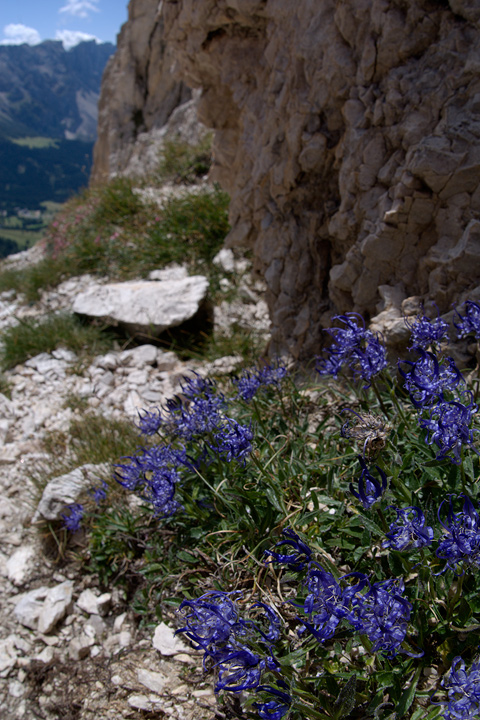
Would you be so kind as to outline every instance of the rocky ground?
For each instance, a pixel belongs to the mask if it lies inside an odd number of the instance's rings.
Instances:
[[[0,715],[1,719],[30,718],[74,720],[121,718],[170,718],[188,720],[226,717],[216,706],[210,679],[203,676],[201,657],[173,636],[173,627],[161,623],[155,631],[140,629],[117,589],[102,593],[94,576],[83,575],[78,565],[58,565],[52,555],[45,554],[45,543],[33,518],[45,517],[55,500],[45,498],[39,508],[40,494],[32,479],[47,459],[40,440],[48,430],[66,430],[77,411],[65,406],[67,396],[81,396],[98,413],[134,419],[138,409],[158,404],[172,395],[180,379],[192,369],[205,374],[212,370],[212,363],[182,363],[175,354],[147,344],[135,348],[115,351],[94,359],[88,367],[81,369],[74,353],[63,349],[39,355],[6,373],[12,387],[11,399],[0,393]],[[66,281],[53,292],[45,293],[38,304],[26,307],[9,293],[0,294],[0,329],[26,316],[37,316],[52,310],[71,308],[73,299],[93,281],[86,276]],[[234,321],[259,330],[267,339],[269,323],[259,286],[245,276],[235,302],[224,302],[215,311],[216,325],[225,328]],[[216,372],[229,371],[239,362],[235,356],[214,361]],[[17,256],[16,263],[34,261],[39,250]]]

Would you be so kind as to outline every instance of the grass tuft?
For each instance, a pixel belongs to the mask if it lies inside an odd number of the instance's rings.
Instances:
[[[162,149],[161,156],[156,175],[159,181],[169,181],[188,184],[194,183],[207,174],[210,168],[212,157],[212,134],[208,132],[198,144],[192,144],[178,140],[166,141]]]
[[[42,317],[42,319],[21,319],[16,325],[6,328],[0,335],[0,365],[4,370],[12,368],[43,352],[50,353],[54,350],[61,347],[72,351],[82,357],[92,357],[97,354],[107,352],[112,348],[114,336],[104,331],[99,326],[83,324],[74,314],[60,313]]]

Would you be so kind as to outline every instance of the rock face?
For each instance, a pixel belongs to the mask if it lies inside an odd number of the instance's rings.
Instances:
[[[191,91],[184,83],[173,76],[171,70],[174,59],[165,40],[163,21],[158,0],[135,0],[129,3],[129,20],[122,28],[117,40],[117,51],[108,64],[104,75],[99,105],[98,140],[94,152],[94,165],[91,177],[93,183],[101,181],[119,172],[124,172],[135,155],[137,140],[142,149],[144,161],[150,145],[154,145],[153,157],[149,157],[153,168],[156,158],[157,136],[175,109],[191,99]],[[139,173],[146,170],[145,162],[138,168]]]
[[[478,284],[480,269],[480,54],[480,20],[477,5],[467,0],[330,0],[300,3],[290,0],[185,0],[161,3],[154,27],[162,23],[166,46],[162,58],[154,42],[150,46],[151,66],[174,57],[177,76],[201,92],[199,120],[215,129],[213,177],[231,194],[229,246],[246,245],[253,248],[256,265],[268,284],[267,298],[273,325],[272,349],[308,357],[320,347],[323,326],[329,323],[332,312],[357,311],[371,318],[386,309],[381,296],[404,298],[418,296],[435,301],[442,313],[456,300],[463,300]],[[134,8],[158,5],[156,0],[131,0],[130,33],[135,29]],[[104,89],[103,113],[109,109]],[[144,107],[153,108],[151,97]]]

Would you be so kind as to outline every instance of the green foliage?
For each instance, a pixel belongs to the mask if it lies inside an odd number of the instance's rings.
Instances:
[[[0,335],[1,348],[0,353],[0,362],[3,369],[11,368],[42,352],[50,352],[61,347],[68,349],[84,357],[108,351],[112,347],[113,337],[95,325],[85,325],[74,315],[63,313],[43,317],[39,319],[20,319],[17,324],[3,330]]]
[[[167,201],[162,209],[142,201],[131,179],[117,178],[110,183],[87,191],[81,196],[67,203],[51,225],[44,239],[47,255],[42,261],[21,271],[8,269],[0,273],[0,291],[11,289],[23,293],[28,302],[37,300],[41,290],[52,288],[68,277],[85,272],[107,275],[112,279],[128,279],[147,275],[151,270],[175,262],[186,263],[192,272],[205,271],[214,278],[216,274],[208,263],[221,247],[228,230],[228,196],[217,188],[205,187],[193,189]]]
[[[157,176],[159,181],[165,181],[167,180],[179,183],[193,183],[208,173],[211,164],[212,156],[211,148],[212,144],[212,136],[210,133],[205,135],[198,144],[191,144],[184,141],[176,140],[169,140],[165,142],[162,148],[161,157],[157,171]]]
[[[109,481],[111,485],[111,496],[119,502],[122,494],[114,481],[110,479],[111,474],[110,465],[122,457],[130,455],[138,449],[140,435],[130,421],[101,416],[88,409],[82,399],[70,396],[65,405],[78,412],[64,431],[51,431],[46,433],[42,440],[43,449],[49,456],[48,464],[37,468],[33,475],[32,480],[38,492],[41,492],[50,479],[67,473],[82,465],[89,464],[106,465],[99,478]],[[89,503],[92,507],[94,502],[90,499]]]
[[[293,699],[288,719],[332,718],[381,719],[435,717],[429,699],[455,656],[462,656],[468,664],[475,656],[478,644],[480,580],[474,566],[464,565],[465,574],[457,577],[436,554],[435,545],[398,551],[384,547],[385,533],[396,517],[392,507],[420,506],[440,539],[443,531],[437,520],[437,509],[449,494],[467,493],[477,507],[479,498],[475,480],[480,474],[480,462],[475,453],[467,453],[460,467],[438,460],[418,429],[416,415],[401,387],[385,372],[380,384],[365,391],[330,380],[311,385],[304,377],[264,388],[249,403],[240,399],[229,379],[223,380],[222,389],[229,401],[228,411],[238,422],[255,427],[255,448],[244,464],[215,457],[184,472],[175,492],[183,508],[167,519],[155,518],[144,501],[135,508],[127,502],[122,488],[107,507],[90,515],[88,556],[91,570],[107,582],[122,581],[134,611],[148,623],[167,616],[185,598],[193,599],[210,590],[244,590],[239,603],[241,612],[256,599],[273,604],[283,619],[282,634],[274,649],[279,669],[266,671],[261,683],[276,686],[279,678],[286,682]],[[292,528],[312,549],[316,562],[338,582],[348,573],[362,573],[372,583],[403,578],[411,613],[401,651],[391,657],[374,650],[368,637],[354,632],[346,620],[341,620],[333,636],[319,642],[307,631],[297,636],[308,591],[304,585],[307,569],[293,572],[274,563],[264,566],[265,552],[272,548],[286,527]],[[357,458],[363,452],[371,472],[385,471],[390,487],[378,501],[367,509],[351,494],[350,485],[356,486],[362,469]],[[361,436],[342,437],[343,410],[353,404],[353,409],[365,418],[375,416],[367,449]],[[248,701],[250,717],[259,718],[252,701]],[[144,442],[158,443],[158,437]],[[207,446],[214,441],[207,435]]]

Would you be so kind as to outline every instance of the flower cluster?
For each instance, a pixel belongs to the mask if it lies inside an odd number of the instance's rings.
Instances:
[[[317,357],[316,368],[320,375],[332,375],[336,377],[345,366],[349,367],[355,376],[360,376],[368,382],[377,374],[387,366],[386,352],[378,337],[371,331],[366,329],[363,318],[354,312],[332,318],[342,323],[344,327],[334,327],[327,330],[333,339],[331,346],[327,350],[327,357]]]
[[[218,669],[218,680],[215,687],[215,692],[222,691],[238,692],[259,688],[263,672],[268,669],[275,670],[278,665],[273,655],[273,644],[280,636],[280,620],[274,609],[263,603],[256,603],[249,611],[260,616],[254,620],[242,618],[234,597],[235,593],[212,591],[194,600],[184,600],[179,609],[186,611],[185,626],[176,631],[188,637],[194,648],[204,651],[204,669],[214,667]]]
[[[242,425],[230,418],[226,418],[225,424],[221,430],[214,435],[214,441],[209,447],[220,457],[228,462],[235,460],[245,462],[246,457],[251,453],[253,447],[252,443],[254,436],[251,425]]]
[[[460,321],[454,323],[459,338],[463,338],[472,335],[478,340],[480,337],[480,305],[472,301],[469,300],[464,303],[464,313],[463,317],[457,310],[456,312]]]
[[[416,506],[411,506],[402,509],[398,508],[393,508],[397,515],[396,521],[391,524],[389,530],[386,534],[387,540],[383,542],[383,547],[392,549],[398,551],[404,551],[411,548],[419,549],[423,547],[431,545],[433,538],[433,527],[425,525],[425,517],[421,509]]]
[[[364,508],[368,509],[383,496],[387,488],[387,480],[385,472],[379,467],[375,466],[381,478],[381,483],[374,477],[368,468],[363,458],[359,455],[358,459],[362,467],[362,471],[358,483],[358,491],[354,488],[353,484],[350,484],[350,491],[355,497],[361,501]]]
[[[62,514],[63,523],[67,530],[71,532],[76,532],[80,529],[82,520],[84,515],[84,506],[79,503],[73,503],[67,507],[69,514]]]
[[[350,573],[336,580],[333,575],[316,562],[310,561],[308,565],[304,584],[307,589],[307,595],[303,603],[294,605],[300,608],[306,617],[299,618],[304,628],[321,643],[333,636],[341,620],[345,619],[356,632],[366,635],[372,644],[372,652],[380,652],[388,657],[393,657],[398,653],[405,638],[412,608],[412,604],[403,597],[404,587],[403,579],[382,581],[371,584],[367,576],[362,573]],[[310,558],[313,551],[305,552],[306,544],[290,529],[286,535],[289,545],[296,548],[298,555],[302,554]],[[268,554],[278,561],[289,566],[289,556],[284,560],[277,560],[283,555],[271,549]],[[285,540],[281,540],[275,547],[284,545]]]
[[[282,691],[269,685],[262,685],[257,688],[257,694],[266,693],[271,699],[253,703],[253,705],[257,710],[259,715],[262,720],[281,720],[289,710],[292,700],[291,696],[286,691],[288,688],[285,683],[282,683]]]
[[[411,332],[411,345],[409,349],[418,348],[426,349],[430,346],[437,344],[448,337],[448,324],[438,316],[435,320],[431,320],[423,314],[412,319],[405,317],[405,324]]]
[[[458,386],[464,382],[462,376],[453,359],[449,357],[440,362],[434,354],[419,347],[415,348],[421,358],[415,362],[406,360],[399,362],[399,371],[404,379],[404,387],[409,393],[412,404],[418,409],[422,409],[426,407],[431,407],[434,403],[445,399],[445,393],[455,392]],[[401,365],[407,365],[409,369],[405,370]]]
[[[480,566],[480,518],[471,501],[466,495],[461,495],[463,502],[462,512],[454,513],[452,502],[454,496],[449,496],[449,506],[447,514],[446,523],[442,521],[441,516],[442,507],[446,501],[441,502],[438,512],[438,518],[445,531],[445,535],[438,545],[436,553],[439,558],[446,560],[446,567],[450,568],[457,573],[462,572],[465,566],[478,570]]]
[[[450,670],[448,674],[442,681],[442,685],[447,694],[448,700],[434,703],[445,706],[445,710],[442,716],[447,720],[473,720],[479,716],[480,712],[480,660],[474,661],[469,671],[466,670],[465,664],[461,657],[454,657]]]
[[[134,456],[130,456],[124,459],[131,462],[116,465],[115,479],[125,488],[135,493],[142,499],[152,504],[155,514],[164,517],[171,515],[179,509],[180,505],[174,498],[176,483],[181,479],[180,468],[187,464],[186,454],[184,450],[178,450],[168,445],[141,450]]]
[[[459,391],[464,385],[464,379],[453,359],[449,357],[439,361],[433,353],[420,348],[415,348],[420,356],[419,360],[399,362],[399,370],[404,379],[404,385],[414,406],[424,415],[419,420],[420,426],[426,430],[426,443],[431,444],[435,443],[439,449],[437,459],[449,458],[455,464],[460,464],[462,447],[466,445],[473,446],[476,431],[471,429],[472,419],[478,408],[470,391]],[[407,370],[403,369],[402,364],[408,366]]]
[[[456,464],[460,464],[462,447],[466,445],[473,446],[475,439],[475,434],[478,430],[471,429],[470,425],[478,408],[473,399],[473,395],[469,390],[462,394],[461,399],[467,398],[468,404],[463,404],[459,401],[439,402],[431,408],[428,416],[420,419],[419,425],[427,431],[426,438],[427,444],[436,444],[439,449],[437,459],[449,458]]]
[[[234,378],[232,382],[236,386],[239,397],[248,402],[254,398],[258,391],[272,385],[279,385],[287,374],[287,367],[278,359],[276,362],[270,365],[266,364],[259,367],[244,371],[238,378]]]

